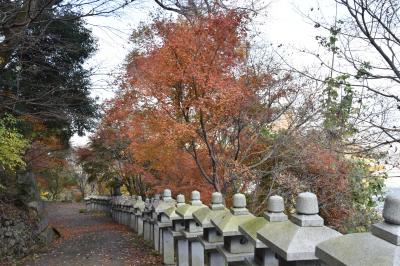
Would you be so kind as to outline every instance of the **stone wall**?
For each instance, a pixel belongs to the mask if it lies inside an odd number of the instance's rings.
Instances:
[[[52,229],[48,224],[47,214],[44,207],[44,203],[41,201],[34,177],[33,173],[26,173],[18,175],[16,189],[13,194],[7,194],[0,196],[0,264],[8,262],[27,255],[40,246],[48,244],[53,240],[54,234]]]

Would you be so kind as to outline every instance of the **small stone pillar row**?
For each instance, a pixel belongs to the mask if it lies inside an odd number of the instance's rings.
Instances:
[[[198,236],[203,235],[203,229],[199,223],[194,220],[193,213],[199,210],[208,207],[202,203],[200,199],[200,192],[196,191],[192,191],[190,204],[185,205],[181,207],[177,208],[176,213],[183,218],[185,227],[182,231],[184,237],[180,243],[183,248],[183,250],[178,249],[178,253],[182,254],[183,253],[182,261],[179,254],[179,260],[181,260],[181,265],[202,266],[204,265],[204,250],[203,246],[199,243]],[[186,242],[189,248],[189,255],[183,254],[187,249]],[[183,257],[187,257],[189,261],[184,261]],[[186,245],[184,247],[183,241]]]
[[[254,219],[256,217],[250,213],[246,207],[246,200],[245,195],[238,193],[233,196],[233,206],[230,211],[218,217],[214,217],[211,221],[219,233],[223,235],[224,242],[224,246],[217,246],[217,250],[224,259],[224,264],[233,265],[244,265],[246,257],[254,257],[254,247],[239,231],[239,225],[240,225]]]
[[[328,227],[324,226],[324,220],[318,215],[319,211],[318,202],[316,195],[308,192],[298,194],[296,202],[296,213],[289,216],[289,221],[277,222],[270,222],[257,232],[257,237],[276,254],[279,260],[279,265],[292,266],[320,266],[320,261],[315,255],[315,247],[320,243],[324,241],[341,235],[340,233]],[[270,212],[269,218],[281,215]]]
[[[400,194],[391,194],[386,197],[384,205],[383,214],[384,221],[373,225],[372,224],[371,233],[359,233],[349,234],[331,239],[318,244],[316,250],[316,256],[328,266],[344,265],[365,266],[394,266],[400,264],[399,258],[400,250]]]
[[[221,192],[214,192],[212,195],[212,201],[209,208],[204,208],[200,209],[193,213],[193,217],[195,221],[199,223],[203,229],[203,234],[198,236],[199,241],[203,247],[204,251],[205,263],[210,266],[224,265],[224,259],[222,255],[217,251],[217,246],[223,246],[223,236],[215,227],[211,222],[211,219],[217,218],[222,219],[219,218],[230,211],[223,205],[223,198]]]

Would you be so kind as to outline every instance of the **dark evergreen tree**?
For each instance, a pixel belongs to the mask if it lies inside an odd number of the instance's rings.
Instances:
[[[96,49],[95,41],[80,14],[73,11],[67,6],[60,8],[45,9],[35,21],[24,29],[23,36],[13,48],[0,74],[0,113],[9,113],[19,116],[30,116],[43,122],[48,129],[57,131],[60,137],[67,141],[74,132],[81,134],[92,127],[97,111],[97,106],[94,99],[90,97],[90,72],[82,66]]]

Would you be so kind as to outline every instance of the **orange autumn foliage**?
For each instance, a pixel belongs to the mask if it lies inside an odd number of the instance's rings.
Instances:
[[[245,12],[228,11],[197,18],[193,21],[179,20],[157,20],[134,33],[132,39],[136,46],[128,59],[126,81],[116,97],[109,103],[102,127],[116,129],[119,138],[128,140],[129,144],[127,149],[139,165],[150,164],[152,170],[157,173],[152,175],[156,182],[148,180],[159,188],[168,183],[181,188],[199,187],[211,193],[212,188],[223,192],[244,190],[254,176],[248,175],[247,180],[242,179],[242,173],[249,172],[243,162],[258,159],[251,154],[264,147],[256,144],[260,129],[271,123],[279,109],[273,105],[287,94],[290,89],[281,85],[291,78],[287,76],[281,80],[274,79],[272,74],[267,71],[254,72],[247,64],[247,28],[248,17]],[[241,184],[232,190],[235,185],[240,178]],[[248,146],[252,147],[251,152],[244,150]]]

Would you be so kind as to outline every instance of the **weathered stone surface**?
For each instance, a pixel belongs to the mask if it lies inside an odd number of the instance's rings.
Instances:
[[[267,203],[267,210],[270,212],[276,213],[280,213],[284,211],[284,201],[282,197],[277,195],[272,195],[274,196],[269,197]]]
[[[311,215],[297,214],[293,214],[290,216],[290,220],[297,225],[302,226],[315,227],[322,226],[324,225],[324,221],[322,217],[321,217],[317,214]]]
[[[296,201],[296,212],[300,214],[310,214],[310,215],[319,213],[319,209],[317,196],[314,194],[309,192],[305,192],[299,194]]]
[[[170,189],[165,189],[163,193],[163,199],[164,201],[172,199],[172,193]]]
[[[247,237],[254,247],[259,248],[264,248],[267,246],[266,245],[262,243],[258,238],[257,240],[257,231],[263,228],[268,222],[265,218],[261,217],[256,217],[253,219],[240,225],[239,226],[239,230],[243,235]]]
[[[378,265],[383,266],[396,265],[400,265],[400,225],[396,224],[398,212],[399,195],[390,195],[386,198],[383,210],[385,221],[373,225],[371,229],[371,233],[366,233],[350,234],[323,242],[317,246],[316,255],[324,262],[329,265],[352,265],[359,266],[363,265],[367,266]]]
[[[319,244],[316,249],[316,256],[328,265],[340,265],[363,266],[392,266],[400,264],[399,257],[400,247],[392,244],[369,233],[358,233],[354,234],[350,234],[328,240]]]
[[[212,194],[212,201],[210,205],[210,209],[214,210],[221,209],[225,209],[225,206],[223,204],[223,197],[221,193],[219,192],[215,192],[213,193]]]
[[[233,207],[236,208],[246,208],[247,204],[246,202],[246,198],[244,194],[238,193],[233,196]]]
[[[260,240],[280,256],[287,261],[306,260],[317,260],[315,253],[315,249],[316,245],[328,239],[340,236],[341,234],[332,229],[324,226],[316,227],[302,227],[295,224],[290,221],[286,221],[284,222],[270,223],[257,232],[257,236]]]
[[[383,218],[384,218],[386,222],[398,225],[400,225],[400,194],[396,194],[394,193],[389,195],[388,195],[385,200],[383,212]]]

